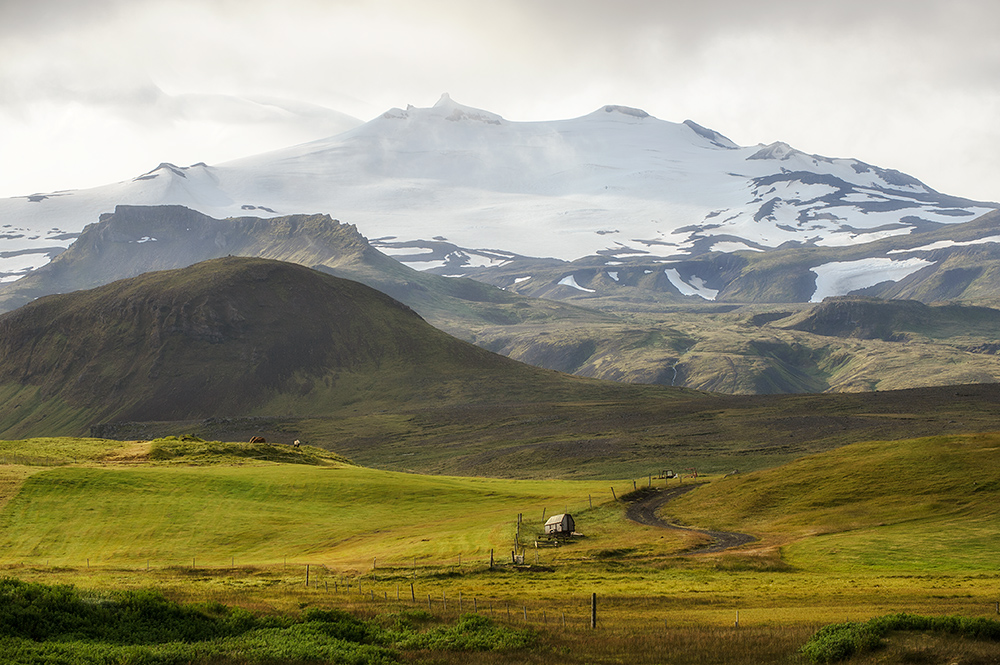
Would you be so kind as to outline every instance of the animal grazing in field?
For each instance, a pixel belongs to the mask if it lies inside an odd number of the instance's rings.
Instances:
[[[266,439],[264,437],[258,436],[253,436],[249,441],[249,443],[253,444],[258,443],[266,443]]]

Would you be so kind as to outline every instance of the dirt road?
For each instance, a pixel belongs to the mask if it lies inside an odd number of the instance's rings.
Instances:
[[[638,523],[668,529],[684,530],[706,535],[712,538],[713,542],[706,547],[686,552],[686,555],[716,553],[757,540],[751,535],[732,532],[721,532],[684,527],[663,521],[656,516],[656,511],[669,501],[683,494],[696,488],[697,484],[688,484],[666,488],[628,505],[626,509],[626,518]]]

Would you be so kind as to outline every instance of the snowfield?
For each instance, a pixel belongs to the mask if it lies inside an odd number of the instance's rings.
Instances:
[[[655,260],[683,258],[701,252],[765,251],[785,244],[846,246],[909,233],[920,224],[965,222],[992,209],[989,205],[945,197],[907,175],[852,160],[808,155],[782,143],[742,147],[694,122],[671,123],[627,107],[606,106],[580,118],[541,122],[511,122],[491,112],[462,106],[445,95],[431,108],[392,109],[365,124],[333,137],[218,165],[195,164],[184,168],[165,163],[133,179],[96,188],[0,200],[0,258],[33,250],[32,258],[0,264],[0,280],[23,274],[70,244],[83,227],[119,205],[181,204],[214,217],[325,213],[356,226],[383,251],[420,270],[439,269],[459,276],[463,269],[498,266],[514,255],[570,260],[602,254],[609,262],[640,256]],[[712,288],[673,276],[675,286],[709,300]],[[437,239],[444,237],[456,253],[446,258]],[[878,262],[869,271],[888,267]]]
[[[888,258],[871,258],[848,262],[834,262],[810,268],[816,275],[816,288],[809,302],[821,302],[825,297],[846,295],[854,290],[866,288],[887,281],[897,282],[915,272],[934,263],[920,258],[914,258],[896,261]]]
[[[993,243],[1000,243],[1000,236],[991,236],[969,241],[953,241],[949,240],[939,241],[926,245],[909,249],[903,249],[889,250],[887,254],[894,254],[918,252],[928,252],[944,248],[970,246],[975,245]]]
[[[568,286],[568,287],[584,292],[591,293],[595,293],[597,290],[581,287],[577,282],[574,275],[571,274],[561,279],[558,283],[558,285]]]
[[[688,282],[684,280],[676,269],[672,268],[665,268],[664,272],[670,282],[682,295],[693,296],[697,296],[710,301],[714,301],[718,295],[719,291],[715,289],[708,288],[705,283],[700,277],[694,276],[690,277]]]

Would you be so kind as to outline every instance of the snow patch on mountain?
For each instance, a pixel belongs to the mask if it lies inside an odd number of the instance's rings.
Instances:
[[[47,253],[24,253],[4,257],[0,255],[0,282],[9,282],[17,280],[29,271],[34,270],[48,263],[52,259]]]
[[[409,256],[425,254],[435,254],[434,248],[424,247],[393,246],[371,243],[381,252],[390,256]]]
[[[673,268],[667,268],[663,271],[670,282],[682,295],[691,296],[697,296],[710,301],[714,301],[718,295],[719,290],[709,288],[701,278],[696,276],[691,276],[686,282],[681,276],[677,269]]]
[[[990,236],[982,238],[968,241],[960,241],[944,240],[913,248],[889,250],[886,254],[896,254],[916,252],[927,252],[952,247],[959,247],[993,243],[1000,243],[1000,236]]]
[[[566,286],[584,292],[591,293],[595,293],[596,290],[583,287],[578,284],[573,274],[564,277],[556,284]]]
[[[898,261],[886,258],[868,258],[849,262],[833,262],[810,268],[816,275],[816,288],[809,302],[821,302],[826,297],[846,295],[853,291],[866,288],[887,281],[896,282],[925,267],[935,264],[922,258],[913,258]]]
[[[763,252],[764,250],[758,247],[753,247],[741,241],[721,241],[712,244],[710,251],[726,253],[732,253],[738,251],[748,251]]]
[[[413,261],[415,260],[400,260],[399,262],[415,270],[422,271],[427,271],[445,267],[447,262],[443,260]]]

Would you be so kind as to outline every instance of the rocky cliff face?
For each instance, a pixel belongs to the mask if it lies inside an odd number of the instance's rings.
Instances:
[[[101,215],[99,222],[87,226],[74,244],[47,265],[20,280],[0,287],[0,310],[11,310],[39,296],[94,287],[154,270],[176,269],[206,260],[231,255],[273,258],[313,265],[388,260],[370,247],[354,226],[342,224],[326,215],[296,215],[266,219],[254,217],[215,219],[181,206],[117,206],[115,213]]]

